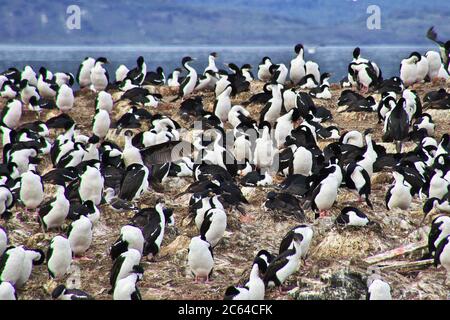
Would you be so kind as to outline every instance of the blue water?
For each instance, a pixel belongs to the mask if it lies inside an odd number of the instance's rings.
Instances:
[[[256,76],[257,66],[263,56],[270,56],[273,62],[286,64],[289,68],[290,60],[294,57],[293,46],[241,47],[185,47],[181,46],[163,47],[133,46],[110,46],[96,47],[86,46],[82,47],[56,46],[0,46],[0,71],[13,66],[20,69],[29,64],[37,71],[40,66],[44,66],[53,72],[71,72],[75,75],[80,62],[87,56],[97,57],[104,56],[112,62],[106,66],[110,74],[111,79],[114,79],[115,70],[121,64],[127,65],[130,69],[134,67],[136,59],[139,55],[143,55],[150,70],[155,70],[157,66],[162,66],[167,76],[175,68],[180,66],[182,57],[188,55],[197,59],[193,65],[201,72],[207,64],[208,54],[215,50],[219,55],[216,63],[219,68],[224,68],[223,63],[233,62],[240,66],[245,63],[252,64]],[[306,47],[305,58],[319,63],[322,72],[328,72],[332,74],[332,81],[337,82],[347,74],[347,67],[352,58],[353,47],[321,47],[315,48],[315,52],[307,52],[311,48]],[[384,77],[398,76],[400,61],[406,57],[414,50],[424,54],[429,50],[436,50],[434,46],[428,47],[361,47],[363,57],[375,61],[382,69]]]

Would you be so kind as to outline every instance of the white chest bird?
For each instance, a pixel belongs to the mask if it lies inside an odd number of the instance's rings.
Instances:
[[[80,256],[84,254],[89,248],[92,242],[92,229],[93,225],[90,219],[84,216],[80,216],[78,220],[73,221],[69,227],[68,234],[68,239],[74,256]]]
[[[103,64],[108,63],[107,59],[103,57],[101,57],[96,60],[94,67],[93,67],[90,72],[91,90],[92,90],[96,92],[105,90],[109,82],[109,76],[107,71],[103,66]]]
[[[20,199],[22,203],[23,203],[27,210],[34,210],[39,207],[42,202],[44,198],[44,191],[42,179],[40,175],[34,170],[29,170],[21,175]]]
[[[8,282],[14,285],[20,280],[22,267],[25,257],[25,249],[21,246],[18,247],[12,247],[7,249],[0,259],[0,282]]]
[[[262,136],[256,140],[254,154],[253,158],[255,166],[260,169],[269,169],[275,161],[275,157],[278,153],[278,149],[275,148],[273,144],[272,138],[270,134],[270,124],[266,122],[262,122],[260,125],[263,131]]]
[[[80,198],[83,202],[89,200],[93,201],[95,205],[99,205],[101,202],[104,184],[104,179],[99,169],[99,164],[92,166],[88,165],[84,173],[80,176],[81,182],[80,180],[79,192]]]
[[[67,84],[63,84],[58,90],[56,97],[56,105],[61,112],[65,113],[71,110],[74,104],[74,97],[72,89]]]
[[[7,102],[6,106],[3,109],[1,113],[1,124],[11,129],[15,129],[19,126],[22,114],[22,104],[20,100],[15,99]]]
[[[207,282],[212,272],[214,265],[213,253],[211,245],[203,238],[201,236],[197,236],[192,238],[189,245],[188,256],[188,266],[190,270],[194,276],[196,283],[200,278]]]
[[[270,80],[271,76],[272,76],[270,71],[269,68],[271,67],[272,63],[271,59],[268,57],[264,57],[258,66],[258,74],[257,72],[258,79],[262,81],[266,81]]]
[[[68,272],[72,262],[72,252],[69,240],[62,236],[56,236],[51,240],[49,248],[47,254],[47,266],[49,274],[52,278],[61,278]]]
[[[91,70],[95,65],[96,60],[95,59],[90,57],[86,57],[80,65],[77,72],[76,79],[81,89],[85,87],[89,87],[91,84],[91,80],[90,76],[91,74]]]
[[[417,63],[422,59],[421,55],[417,52],[413,52],[408,58],[404,59],[401,61],[400,72],[400,77],[403,82],[405,86],[409,86],[415,83],[418,77],[417,74]]]
[[[231,104],[230,95],[232,90],[232,86],[227,86],[223,92],[217,97],[215,102],[213,111],[216,116],[224,123],[228,121],[228,115],[231,109]]]
[[[101,139],[104,139],[108,133],[110,126],[111,122],[110,117],[108,111],[107,111],[103,109],[97,109],[94,116],[92,124],[92,130],[93,134],[94,134]]]
[[[25,250],[25,252],[24,259],[22,264],[20,276],[16,283],[16,288],[22,288],[28,280],[30,277],[32,271],[33,265],[39,265],[43,263],[45,259],[45,255],[43,251],[41,250],[35,249],[33,250]]]
[[[411,192],[411,185],[404,179],[403,175],[398,172],[394,171],[393,174],[395,181],[394,185],[389,188],[386,195],[386,206],[389,211],[395,208],[399,208],[405,210],[409,208],[411,204],[412,199]]]
[[[37,78],[36,73],[31,66],[27,65],[28,66],[25,66],[21,74],[21,79],[23,80],[27,80],[29,84],[35,87],[37,86]]]
[[[140,292],[137,286],[137,282],[142,278],[142,275],[137,273],[132,273],[124,278],[119,280],[116,282],[113,294],[113,300],[142,300]]]
[[[297,85],[300,81],[306,74],[306,68],[304,58],[304,49],[302,44],[297,44],[295,47],[295,53],[298,55],[293,59],[291,60],[290,67],[290,71],[289,75],[291,80],[294,85]]]
[[[115,78],[117,82],[121,82],[126,78],[129,71],[130,71],[126,66],[122,64],[116,69],[115,74]]]
[[[296,108],[290,110],[290,111],[276,120],[275,130],[274,135],[276,141],[276,145],[278,149],[282,149],[286,141],[286,137],[290,135],[292,130],[296,127],[300,118],[300,111]]]

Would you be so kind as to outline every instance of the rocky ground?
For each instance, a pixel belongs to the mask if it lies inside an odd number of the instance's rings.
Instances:
[[[387,212],[384,200],[386,191],[393,179],[388,171],[375,174],[372,179],[372,194],[373,210],[358,201],[354,194],[341,187],[331,217],[315,220],[312,211],[306,211],[308,223],[312,225],[315,232],[307,263],[301,266],[299,272],[289,278],[287,285],[296,288],[289,293],[281,293],[273,289],[266,291],[266,299],[365,299],[366,280],[371,269],[365,258],[412,243],[421,242],[427,238],[430,219],[422,226],[422,201],[416,198],[408,211],[395,210]],[[187,251],[190,238],[198,234],[194,225],[190,225],[187,216],[187,206],[190,195],[175,196],[191,183],[192,179],[168,179],[163,195],[150,190],[140,201],[141,208],[153,206],[158,198],[164,197],[167,206],[174,208],[176,227],[167,229],[161,251],[155,262],[142,261],[146,273],[139,286],[144,299],[221,299],[227,286],[235,284],[241,284],[247,279],[254,255],[261,249],[277,252],[280,241],[286,232],[298,223],[293,217],[275,216],[263,210],[262,206],[267,193],[274,188],[242,188],[250,203],[245,210],[255,218],[251,222],[243,224],[237,212],[229,212],[228,227],[224,238],[215,249],[215,266],[211,284],[195,284],[186,269]],[[115,213],[106,205],[101,205],[101,221],[95,226],[93,244],[86,254],[90,261],[80,260],[74,261],[72,270],[66,281],[91,294],[97,299],[111,299],[107,292],[109,288],[109,276],[112,263],[109,256],[109,248],[119,235],[120,228],[128,222],[132,213]],[[379,272],[391,284],[393,299],[448,299],[449,289],[444,286],[445,272],[443,268],[428,267],[420,269],[384,269]],[[333,98],[328,101],[315,100],[316,104],[328,107],[334,115],[330,125],[335,124],[342,130],[363,130],[371,126],[374,130],[374,140],[381,141],[382,124],[377,124],[377,113],[337,113],[337,100],[341,91],[336,85],[332,89]],[[8,230],[11,243],[17,245],[23,244],[29,247],[47,249],[50,240],[57,232],[42,233],[38,223],[31,220],[23,222],[13,217],[9,222],[0,222]],[[18,292],[20,299],[50,299],[50,293],[57,283],[49,279],[45,264],[34,267],[32,275],[24,290]],[[94,94],[87,90],[76,93],[75,106],[69,114],[75,119],[84,133],[89,132],[94,111]],[[338,227],[333,224],[334,218],[346,205],[358,206],[375,222],[374,226],[359,229]],[[450,131],[450,111],[429,110],[437,124],[436,138]],[[177,112],[180,102],[174,103],[161,103],[156,111],[172,116],[184,126],[191,125],[178,117]],[[242,93],[233,99],[236,105],[245,100],[252,94],[261,90],[263,84],[254,82],[250,93]],[[448,83],[431,83],[415,87],[422,96],[433,88],[448,87]],[[115,105],[111,118],[115,119],[128,110],[127,101],[118,101]],[[393,261],[415,261],[424,253],[420,249],[412,254],[396,256]],[[213,93],[203,93],[205,109],[212,110],[214,99]],[[40,166],[41,174],[50,170],[51,162],[45,157]],[[170,88],[163,87],[153,89],[167,96],[174,95]],[[22,121],[26,122],[35,119],[34,113],[25,110]],[[250,105],[248,109],[257,118],[262,106]],[[45,120],[57,114],[57,110],[43,112],[40,119]],[[111,129],[108,138],[123,144],[123,136],[116,136]],[[52,196],[52,186],[46,185],[47,197]],[[322,148],[332,141],[320,141]],[[21,207],[15,206],[13,213],[22,211]],[[278,183],[284,178],[276,177],[274,181]],[[112,95],[117,101],[120,94],[116,93]],[[409,143],[407,147],[412,148],[415,144]],[[6,102],[0,101],[0,107]],[[53,131],[51,137],[56,137]]]

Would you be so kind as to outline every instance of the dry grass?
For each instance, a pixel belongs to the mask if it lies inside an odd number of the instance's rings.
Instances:
[[[151,191],[140,200],[140,207],[153,206],[159,197],[164,197],[168,206],[174,208],[176,228],[167,230],[162,246],[162,250],[155,262],[142,261],[145,271],[144,280],[138,284],[144,299],[221,299],[227,286],[245,281],[255,253],[261,249],[276,252],[283,235],[298,222],[290,217],[276,217],[262,210],[261,206],[270,188],[243,189],[250,202],[246,209],[255,219],[250,223],[242,224],[237,212],[229,212],[228,230],[224,238],[215,249],[215,265],[212,283],[206,284],[194,284],[186,269],[187,249],[191,237],[197,234],[196,227],[188,224],[187,213],[188,195],[176,198],[175,195],[193,180],[183,179],[179,181],[169,181],[163,195]],[[340,189],[337,203],[333,206],[332,215],[337,215],[342,207],[352,205],[360,207],[370,218],[378,223],[379,227],[341,229],[333,225],[331,217],[314,221],[312,212],[307,212],[308,222],[314,226],[315,234],[310,254],[308,265],[302,266],[298,274],[290,278],[289,282],[294,285],[298,281],[310,284],[310,289],[320,282],[321,276],[353,265],[364,272],[365,267],[361,267],[361,259],[407,243],[424,239],[427,229],[419,225],[422,216],[420,200],[415,199],[411,210],[386,212],[384,201],[384,195],[392,179],[388,173],[377,173],[373,179],[373,211],[356,201],[358,197],[344,189]],[[99,223],[95,226],[93,244],[86,254],[92,261],[75,261],[74,265],[79,267],[81,277],[79,287],[93,295],[97,299],[112,299],[107,293],[109,289],[109,275],[112,264],[107,251],[118,235],[121,227],[127,223],[130,217],[128,213],[117,214],[103,204]],[[397,299],[446,299],[448,291],[443,285],[445,272],[441,269],[430,268],[422,271],[402,274],[391,271],[383,274],[393,289],[393,297]],[[363,130],[370,126],[374,129],[374,139],[380,142],[382,126],[377,123],[377,114],[347,113],[337,113],[337,99],[342,91],[333,85],[333,99],[328,101],[315,100],[317,104],[325,106],[332,111],[334,118],[331,122],[343,130]],[[58,232],[42,233],[38,224],[31,220],[23,222],[13,218],[8,223],[0,222],[8,230],[11,243],[15,245],[25,244],[30,247],[47,248],[50,241]],[[19,292],[20,299],[49,299],[56,282],[49,281],[45,264],[34,267],[32,275],[24,290]],[[89,133],[94,110],[94,93],[84,90],[76,95],[75,106],[70,114],[79,124],[82,133]],[[432,112],[437,126],[437,138],[450,129],[449,110]],[[156,111],[169,115],[186,127],[190,124],[177,117],[178,103],[161,103]],[[240,103],[262,88],[262,83],[254,82],[250,93],[243,93],[233,99],[234,104]],[[125,101],[119,101],[113,110],[112,118],[116,119],[129,109]],[[205,108],[212,111],[214,98],[212,93],[203,93]],[[426,84],[416,88],[421,95],[430,90],[438,88],[440,84]],[[280,295],[277,290],[269,290],[266,297],[270,299],[288,299],[288,295]],[[252,105],[247,108],[256,119],[259,115],[261,106]],[[50,160],[46,157],[39,168],[43,173],[50,169]],[[116,137],[112,129],[107,138],[122,144],[123,136]],[[176,94],[171,88],[155,88],[166,96]],[[35,116],[30,112],[24,112],[23,122],[32,121]],[[42,121],[56,115],[57,111],[42,113]],[[53,193],[50,187],[46,189],[48,198]],[[15,207],[13,213],[21,211],[21,207]],[[321,142],[322,148],[329,142]],[[5,101],[0,101],[0,105],[4,105]],[[114,94],[115,101],[119,95]]]

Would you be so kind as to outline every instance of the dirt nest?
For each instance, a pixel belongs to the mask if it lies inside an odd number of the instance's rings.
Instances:
[[[392,178],[388,171],[374,174],[371,198],[374,206],[373,211],[358,200],[354,193],[341,188],[330,218],[314,220],[314,213],[306,210],[307,222],[313,226],[315,232],[307,264],[301,266],[299,272],[289,278],[287,285],[298,287],[293,294],[281,294],[276,290],[267,290],[266,299],[305,299],[307,294],[314,298],[342,299],[347,298],[363,299],[365,295],[329,295],[329,287],[343,282],[362,281],[367,274],[367,266],[361,261],[365,258],[410,243],[425,239],[429,228],[419,224],[422,218],[421,201],[416,197],[409,211],[386,211],[384,196]],[[142,261],[145,270],[144,279],[139,284],[143,299],[221,299],[227,286],[244,282],[248,276],[254,256],[261,248],[276,253],[280,242],[285,233],[299,222],[292,217],[276,216],[263,210],[262,206],[267,193],[275,187],[242,189],[250,202],[245,209],[254,219],[249,223],[241,223],[238,212],[229,211],[228,227],[224,238],[215,249],[215,265],[211,284],[195,284],[186,267],[187,249],[191,237],[198,234],[195,226],[189,223],[187,208],[189,195],[179,197],[175,196],[194,180],[190,178],[168,180],[163,194],[151,190],[140,199],[139,204],[142,208],[154,206],[158,198],[164,197],[167,206],[173,208],[176,226],[167,228],[162,245],[162,249],[155,262]],[[101,219],[94,229],[93,243],[86,255],[91,261],[77,260],[73,263],[72,273],[65,279],[57,281],[49,280],[45,264],[34,267],[31,277],[23,290],[18,292],[20,299],[50,299],[51,290],[58,284],[67,281],[86,291],[98,299],[111,299],[109,281],[112,262],[109,256],[109,248],[119,235],[120,228],[129,221],[132,213],[116,213],[106,205],[101,205]],[[393,299],[447,299],[448,289],[444,285],[445,273],[442,268],[429,268],[405,272],[386,271],[381,274],[391,284]],[[377,142],[381,141],[382,127],[378,122],[376,113],[337,113],[337,100],[342,90],[336,86],[332,86],[332,99],[327,101],[315,100],[317,105],[324,106],[331,110],[333,117],[329,124],[335,124],[342,130],[356,130],[363,131],[369,126],[374,129],[373,137]],[[14,217],[7,222],[0,222],[8,231],[11,244],[47,250],[50,240],[60,232],[42,233],[39,224],[29,217],[24,222]],[[89,134],[94,113],[95,94],[86,89],[76,93],[75,105],[70,114],[79,125],[81,133]],[[343,207],[350,205],[357,206],[377,225],[366,228],[342,228],[334,225],[333,221]],[[450,131],[450,110],[428,110],[436,123],[436,138]],[[162,113],[175,118],[184,128],[191,125],[177,115],[180,101],[173,103],[161,102],[157,109],[148,110]],[[115,105],[110,118],[116,120],[130,107],[127,101],[118,101],[120,94],[114,93]],[[262,83],[255,81],[251,86],[251,91],[233,97],[233,104],[240,104],[253,94],[262,90]],[[429,83],[415,87],[422,97],[428,91],[449,86],[444,83]],[[212,111],[214,100],[214,93],[202,93],[205,109]],[[162,94],[168,102],[175,93],[173,89],[165,87],[151,89]],[[118,136],[112,128],[107,138],[123,146],[123,132]],[[51,161],[45,156],[39,167],[43,174],[51,169]],[[262,106],[251,104],[248,108],[254,118],[258,118]],[[33,112],[25,111],[21,122],[33,121],[37,118]],[[41,113],[41,120],[46,120],[59,113],[55,110]],[[420,252],[413,256],[401,257],[406,261],[412,261],[420,257]],[[46,189],[46,197],[50,198],[54,192],[50,184]],[[13,210],[14,216],[24,209],[17,205]],[[321,141],[319,146],[324,147],[331,141]],[[57,133],[51,131],[51,139],[55,138]],[[6,101],[0,99],[0,106],[4,106]],[[276,177],[275,181],[280,182],[283,178]],[[360,283],[353,288],[361,289]]]

